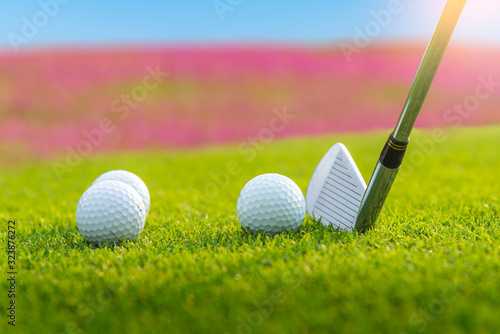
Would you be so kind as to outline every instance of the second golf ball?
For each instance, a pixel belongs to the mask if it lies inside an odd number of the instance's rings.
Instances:
[[[127,184],[133,188],[140,196],[143,201],[146,211],[146,215],[149,211],[150,207],[150,195],[147,187],[143,180],[136,175],[130,172],[123,170],[112,170],[101,175],[93,182],[93,186],[94,185],[100,182],[107,181],[118,181],[123,182]]]
[[[306,204],[302,191],[291,179],[279,174],[270,173],[258,176],[248,182],[241,191],[237,203],[237,214],[243,228],[248,229],[252,232],[265,232],[273,235],[286,230],[296,231],[302,223],[305,217]]]

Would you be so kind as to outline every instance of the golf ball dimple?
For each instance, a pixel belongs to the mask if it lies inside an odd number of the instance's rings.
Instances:
[[[145,222],[146,213],[144,204],[138,193],[133,188],[127,184],[119,181],[103,181],[91,186],[81,197],[77,205],[76,214],[77,227],[81,233],[88,241],[93,243],[110,242],[120,243],[125,237],[129,240],[135,240],[143,230]]]
[[[114,170],[105,173],[99,176],[93,183],[93,185],[100,182],[105,181],[113,180],[114,181],[120,181],[125,183],[132,187],[140,196],[144,203],[146,211],[146,215],[149,211],[150,207],[150,195],[147,187],[140,177],[130,172],[123,170]]]
[[[285,230],[296,231],[301,225],[305,217],[306,206],[303,194],[299,187],[290,179],[282,175],[271,173],[261,175],[254,178],[245,185],[240,193],[237,203],[237,215],[243,228],[248,229],[252,232],[265,232],[273,235]]]

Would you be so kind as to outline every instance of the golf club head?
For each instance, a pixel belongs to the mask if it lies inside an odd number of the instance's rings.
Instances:
[[[306,195],[306,208],[309,215],[315,220],[320,220],[324,226],[332,225],[343,230],[354,230],[359,207],[367,186],[354,161],[345,146],[341,143],[337,143],[329,149],[316,168],[309,183]]]

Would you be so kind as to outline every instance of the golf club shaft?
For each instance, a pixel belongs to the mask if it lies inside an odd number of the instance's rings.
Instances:
[[[363,232],[371,228],[375,223],[398,172],[409,141],[409,136],[426,97],[446,49],[465,4],[467,0],[449,0],[446,5],[437,27],[427,48],[418,69],[406,101],[396,126],[385,145],[371,177],[359,209],[355,227],[358,231]]]

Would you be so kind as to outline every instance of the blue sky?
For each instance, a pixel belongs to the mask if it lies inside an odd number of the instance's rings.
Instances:
[[[49,0],[34,1],[4,0],[0,6],[0,49],[12,49],[11,36],[23,36],[22,31],[27,21],[33,24],[38,23],[37,32],[25,39],[25,43],[18,45],[21,50],[35,47],[94,45],[108,46],[113,45],[157,44],[242,43],[324,44],[328,43],[349,42],[353,40],[356,28],[364,29],[374,18],[372,13],[387,9],[391,0],[360,0],[356,1],[310,0],[271,1],[267,0],[220,0],[219,4],[226,4],[231,9],[224,12],[223,21],[215,8],[213,0],[184,1],[180,0],[146,1]],[[428,41],[447,0],[399,0],[402,12],[391,16],[390,21],[373,39],[377,41],[416,39]],[[500,45],[500,22],[497,18],[500,13],[500,4],[492,0],[469,0],[453,39]],[[53,17],[43,14],[43,4],[57,3],[66,2],[54,10]]]

